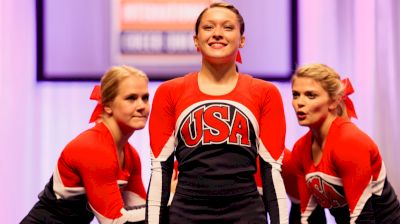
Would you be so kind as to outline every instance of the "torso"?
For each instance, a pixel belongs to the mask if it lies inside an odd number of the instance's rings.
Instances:
[[[322,151],[312,143],[312,134],[309,132],[296,142],[292,156],[301,167],[302,172],[305,176],[307,187],[313,197],[322,207],[332,209],[336,212],[337,217],[343,216],[348,217],[348,211],[354,212],[357,216],[361,211],[371,195],[379,196],[383,191],[386,174],[379,152],[375,144],[362,132],[351,123],[338,117],[333,123],[326,138]],[[309,206],[312,204],[303,204],[303,206]],[[305,199],[304,203],[310,199]]]
[[[259,91],[252,92],[259,82],[246,75],[240,75],[234,89],[223,95],[209,95],[202,92],[197,83],[197,73],[192,73],[180,79],[177,89],[167,94],[172,94],[171,102],[173,103],[176,142],[175,155],[179,163],[179,177],[177,193],[185,191],[186,195],[189,191],[199,196],[209,196],[246,194],[250,191],[257,192],[253,175],[256,170],[256,159],[258,151],[259,120],[261,115],[263,100],[265,96]],[[261,86],[265,84],[262,80]]]

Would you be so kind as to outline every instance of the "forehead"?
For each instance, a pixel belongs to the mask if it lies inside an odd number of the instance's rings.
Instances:
[[[119,93],[124,94],[135,93],[142,94],[146,94],[148,91],[148,82],[145,78],[131,75],[121,80],[119,86]]]
[[[292,90],[295,91],[325,91],[322,86],[320,82],[314,80],[314,79],[306,77],[295,77],[292,84]]]
[[[234,21],[238,22],[238,20],[237,16],[234,12],[229,9],[221,7],[213,7],[215,8],[210,8],[207,10],[205,12],[202,17],[202,21],[200,22],[216,20],[227,21]]]

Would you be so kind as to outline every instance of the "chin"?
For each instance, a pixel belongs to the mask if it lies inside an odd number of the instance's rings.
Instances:
[[[302,121],[298,120],[298,124],[301,126],[309,126],[308,122],[304,121]]]
[[[227,63],[225,62],[230,61],[228,55],[213,54],[209,54],[207,58],[209,58],[206,60],[212,63],[218,64]]]
[[[145,122],[143,123],[137,124],[139,123],[132,125],[130,126],[135,130],[140,130],[144,128],[146,124]]]

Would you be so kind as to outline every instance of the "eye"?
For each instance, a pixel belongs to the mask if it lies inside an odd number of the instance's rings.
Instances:
[[[315,99],[317,96],[318,95],[312,92],[307,92],[305,95],[310,99]]]
[[[208,31],[213,29],[213,26],[208,24],[204,25],[203,24],[202,29]]]
[[[293,99],[297,99],[298,98],[300,94],[297,92],[293,91],[292,94]]]
[[[134,101],[138,99],[138,96],[135,94],[131,94],[133,95],[128,95],[125,99],[127,100]]]
[[[143,103],[144,102],[148,102],[149,100],[149,94],[145,94],[142,98]]]
[[[226,25],[225,24],[224,29],[230,31],[234,29],[235,27],[232,25]]]

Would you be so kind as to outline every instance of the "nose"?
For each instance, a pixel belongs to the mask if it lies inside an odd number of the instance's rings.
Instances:
[[[293,105],[299,108],[303,107],[305,105],[304,98],[300,96],[295,99],[293,99]]]
[[[214,29],[213,38],[218,39],[218,40],[222,38],[222,28],[218,27],[217,27]]]
[[[140,98],[139,100],[138,98],[137,109],[139,111],[147,111],[145,110],[149,108],[149,104],[148,101],[144,100]]]

